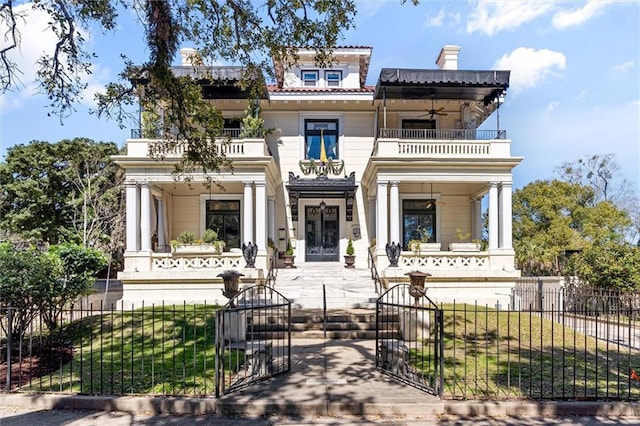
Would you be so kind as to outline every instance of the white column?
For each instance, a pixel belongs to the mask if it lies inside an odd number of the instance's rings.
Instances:
[[[500,209],[499,214],[500,230],[499,247],[505,249],[512,249],[512,183],[508,182],[504,182],[500,185],[499,192],[499,199]]]
[[[489,222],[488,226],[489,236],[489,250],[498,248],[499,230],[498,196],[498,187],[496,182],[490,183],[489,198]]]
[[[166,224],[164,204],[162,196],[157,196],[157,225],[158,247],[160,251],[167,251],[167,245],[165,233],[165,222]]]
[[[388,224],[387,201],[387,181],[378,181],[377,186],[377,202],[376,221],[377,229],[376,233],[377,245],[377,251],[384,253],[386,248],[388,233]]]
[[[472,239],[482,240],[482,203],[480,198],[474,198],[472,201]]]
[[[266,250],[266,246],[267,212],[266,182],[255,182],[255,196],[256,200],[255,217],[255,243],[261,251]]]
[[[141,251],[152,251],[151,240],[151,214],[152,210],[151,205],[152,200],[150,188],[148,184],[143,184],[141,187],[141,192],[140,227]]]
[[[134,183],[127,183],[125,192],[126,198],[126,250],[132,252],[138,251],[138,233],[139,227],[138,204],[138,186]]]
[[[389,226],[390,242],[400,243],[400,202],[398,182],[393,180],[390,184],[390,190],[389,203],[390,211]]]
[[[369,198],[368,203],[368,227],[369,237],[370,241],[377,236],[376,231],[377,231],[376,226],[376,198]]]
[[[254,222],[253,203],[253,191],[252,182],[244,182],[244,197],[243,201],[244,205],[243,218],[242,242],[246,243],[250,242],[254,242],[253,226]]]
[[[267,217],[268,225],[267,230],[268,228],[268,237],[275,243],[277,240],[275,234],[275,201],[272,197],[267,200]]]

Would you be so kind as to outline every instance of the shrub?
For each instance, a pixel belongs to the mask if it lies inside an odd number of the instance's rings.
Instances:
[[[209,244],[213,243],[218,240],[218,233],[215,231],[211,229],[206,229],[203,234],[202,238],[203,242]]]
[[[354,255],[355,252],[354,249],[351,238],[350,240],[349,238],[348,243],[346,249],[346,254],[350,256]]]
[[[196,241],[195,233],[191,231],[184,231],[178,235],[177,239],[179,243],[184,244],[192,244]]]

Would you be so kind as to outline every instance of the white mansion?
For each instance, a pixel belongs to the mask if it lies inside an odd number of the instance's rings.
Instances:
[[[124,269],[119,276],[124,286],[124,301],[226,301],[220,294],[220,272],[233,268],[243,273],[245,281],[266,276],[270,257],[269,240],[282,253],[290,243],[296,255],[296,264],[311,262],[341,262],[349,240],[353,241],[358,269],[370,267],[369,247],[373,246],[373,259],[381,276],[391,280],[415,269],[430,273],[429,294],[439,300],[493,300],[507,297],[520,273],[515,269],[512,242],[512,171],[523,159],[511,155],[506,131],[499,128],[499,108],[509,86],[509,71],[458,70],[459,46],[444,46],[433,69],[382,68],[375,87],[365,85],[372,47],[351,46],[334,49],[335,63],[331,68],[318,68],[313,61],[313,51],[301,49],[297,66],[287,70],[276,64],[277,84],[267,86],[259,105],[265,128],[276,129],[265,137],[245,137],[238,123],[248,105],[245,95],[234,89],[238,68],[222,66],[214,75],[225,76],[202,91],[223,114],[232,142],[221,147],[233,164],[233,171],[216,173],[216,184],[209,189],[197,183],[203,176],[194,174],[191,184],[175,181],[171,168],[182,152],[167,152],[161,161],[151,156],[156,140],[143,138],[140,131],[127,141],[127,154],[114,158],[126,173],[126,248]],[[186,230],[201,239],[206,228],[214,229],[226,244],[228,251],[176,250],[169,243]],[[256,243],[258,250],[254,268],[247,269],[240,247],[246,242]],[[388,243],[398,243],[401,249],[397,267],[391,267],[386,248]],[[183,63],[173,71],[185,74],[194,70],[188,50],[183,52]],[[483,236],[483,200],[488,209],[488,225]],[[411,239],[426,242],[420,250],[413,250]],[[458,244],[463,238],[467,242],[484,240],[483,244]]]

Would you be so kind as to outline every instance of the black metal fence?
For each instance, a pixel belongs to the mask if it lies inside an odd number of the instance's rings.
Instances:
[[[518,398],[591,400],[595,399],[632,400],[640,399],[640,335],[638,292],[603,291],[581,286],[570,285],[562,288],[546,289],[536,281],[529,285],[514,290],[517,310],[496,310],[486,306],[455,303],[441,306],[444,318],[444,394],[446,398],[467,399],[485,398],[492,399]]]
[[[234,391],[281,373],[289,371],[291,364],[291,302],[271,287],[255,286],[244,290],[230,300],[228,304],[216,313],[216,396]]]
[[[379,297],[376,304],[376,366],[378,370],[414,387],[436,395],[441,395],[443,390],[442,323],[441,311],[437,307],[425,294],[422,289],[406,284],[400,284],[388,290]]]
[[[105,395],[182,395],[197,396],[212,395],[215,391],[215,313],[218,307],[210,305],[154,305],[128,309],[79,304],[63,310],[55,327],[49,330],[37,316],[22,330],[16,326],[16,318],[24,314],[24,310],[4,307],[0,310],[0,391]],[[14,327],[8,327],[9,319],[13,319]]]
[[[511,399],[515,398],[640,400],[640,292],[602,291],[571,285],[556,289],[539,288],[533,283],[514,292],[521,302],[504,311],[475,304],[452,303],[436,306],[426,298],[419,298],[418,307],[405,284],[382,295],[377,311],[376,365],[395,377],[451,399]],[[0,392],[63,393],[102,395],[171,395],[204,396],[215,394],[219,383],[219,394],[290,368],[290,304],[286,300],[260,293],[255,297],[247,293],[239,298],[235,307],[225,310],[209,305],[154,305],[128,309],[79,304],[63,311],[55,327],[49,330],[37,316],[23,329],[15,324],[26,312],[5,307],[0,310]],[[229,338],[233,315],[244,316],[245,327],[236,330],[238,337],[244,332],[245,340]],[[15,322],[11,332],[7,325],[10,318]],[[216,370],[216,341],[219,356]]]

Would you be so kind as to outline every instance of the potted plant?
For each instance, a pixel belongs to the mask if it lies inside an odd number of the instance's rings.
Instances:
[[[290,242],[287,243],[287,248],[283,256],[285,267],[286,268],[295,268],[294,263],[295,257],[293,247],[292,247]]]
[[[460,228],[456,228],[456,237],[459,242],[449,243],[449,251],[457,251],[476,252],[480,251],[480,242],[476,240],[469,241],[471,234],[470,232],[465,232]]]
[[[345,267],[348,268],[354,268],[355,257],[354,252],[353,244],[351,239],[348,239],[348,243],[346,249],[346,255],[344,255],[345,263]]]

